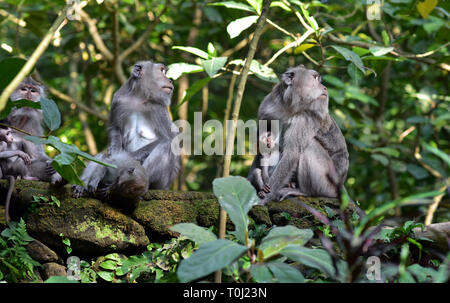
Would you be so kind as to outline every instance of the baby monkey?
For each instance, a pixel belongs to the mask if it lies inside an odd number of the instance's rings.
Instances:
[[[28,180],[38,180],[38,178],[30,176],[30,171],[28,166],[31,164],[31,159],[29,155],[23,151],[24,149],[23,142],[20,140],[16,140],[12,133],[11,129],[5,125],[6,120],[2,120],[0,126],[0,178],[8,176],[12,176],[18,179],[22,178]]]
[[[254,170],[254,175],[253,177],[257,184],[259,190],[258,195],[261,199],[270,191],[269,179],[275,167],[279,161],[280,157],[279,142],[279,135],[270,131],[262,132],[259,138],[259,143],[261,155],[260,166]]]
[[[16,142],[10,128],[5,124],[9,124],[7,120],[2,120],[0,126],[0,178],[8,178],[10,182],[5,203],[5,219],[8,224],[10,221],[10,217],[9,213],[11,197],[15,182],[15,178],[19,179],[21,178],[29,180],[37,180],[39,179],[29,176],[29,171],[28,167],[31,163],[30,155],[22,151],[23,145],[21,141]]]

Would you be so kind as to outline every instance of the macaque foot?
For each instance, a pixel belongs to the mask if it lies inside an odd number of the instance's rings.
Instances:
[[[59,173],[55,172],[51,177],[50,180],[51,184],[55,185],[58,184],[62,183],[63,179],[61,175]]]
[[[291,188],[287,187],[288,188],[283,188],[278,192],[277,199],[278,201],[282,201],[286,199],[287,197],[292,196],[306,196],[306,194],[295,188]]]
[[[84,187],[79,185],[77,185],[73,187],[73,195],[75,198],[79,198],[82,197],[85,192],[86,191]]]

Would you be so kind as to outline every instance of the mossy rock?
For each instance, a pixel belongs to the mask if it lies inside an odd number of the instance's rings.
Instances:
[[[28,232],[34,237],[51,246],[61,248],[65,245],[62,242],[62,237],[70,239],[71,245],[73,252],[86,253],[105,253],[115,251],[131,251],[143,248],[150,242],[143,227],[132,219],[106,204],[94,199],[74,199],[64,199],[60,201],[60,207],[53,205],[43,205],[37,208],[37,212],[29,214],[26,219]]]
[[[119,209],[109,203],[90,198],[72,198],[72,190],[70,185],[62,186],[53,186],[45,182],[18,180],[12,195],[12,216],[16,221],[20,217],[24,217],[27,223],[29,233],[34,237],[49,246],[60,249],[64,248],[60,234],[70,239],[73,253],[89,253],[98,254],[113,252],[124,252],[130,250],[143,249],[150,240],[157,241],[176,235],[168,229],[178,223],[191,222],[205,227],[218,226],[220,208],[217,200],[213,194],[208,192],[188,192],[161,190],[149,190],[132,210]],[[317,209],[325,214],[327,210],[339,208],[338,199],[324,198],[310,198],[301,197],[280,202],[271,202],[264,206],[254,206],[249,213],[252,223],[280,226],[290,224],[302,228],[310,228],[318,225],[318,221],[305,209],[297,201],[301,201]],[[55,197],[61,201],[61,207],[40,202],[36,212],[30,213],[30,206],[33,196]],[[5,197],[9,182],[5,180],[0,180],[0,196]],[[4,220],[4,208],[0,206],[0,228]],[[231,231],[234,227],[228,217],[227,222],[227,229]]]

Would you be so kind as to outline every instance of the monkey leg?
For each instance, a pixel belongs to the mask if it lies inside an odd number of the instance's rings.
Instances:
[[[146,171],[148,175],[149,179],[149,188],[154,189],[168,189],[177,175],[179,170],[180,164],[179,156],[174,154],[171,149],[171,143],[168,139],[166,142],[162,142],[158,145],[150,152],[148,156],[144,161],[142,165]]]

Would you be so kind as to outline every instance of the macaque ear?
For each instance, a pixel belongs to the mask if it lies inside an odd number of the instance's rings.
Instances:
[[[295,73],[293,72],[288,71],[288,72],[283,73],[282,76],[282,80],[285,85],[290,86],[292,85],[293,79],[295,75]]]
[[[132,74],[133,77],[137,78],[141,78],[142,76],[142,65],[136,64],[133,69]]]

